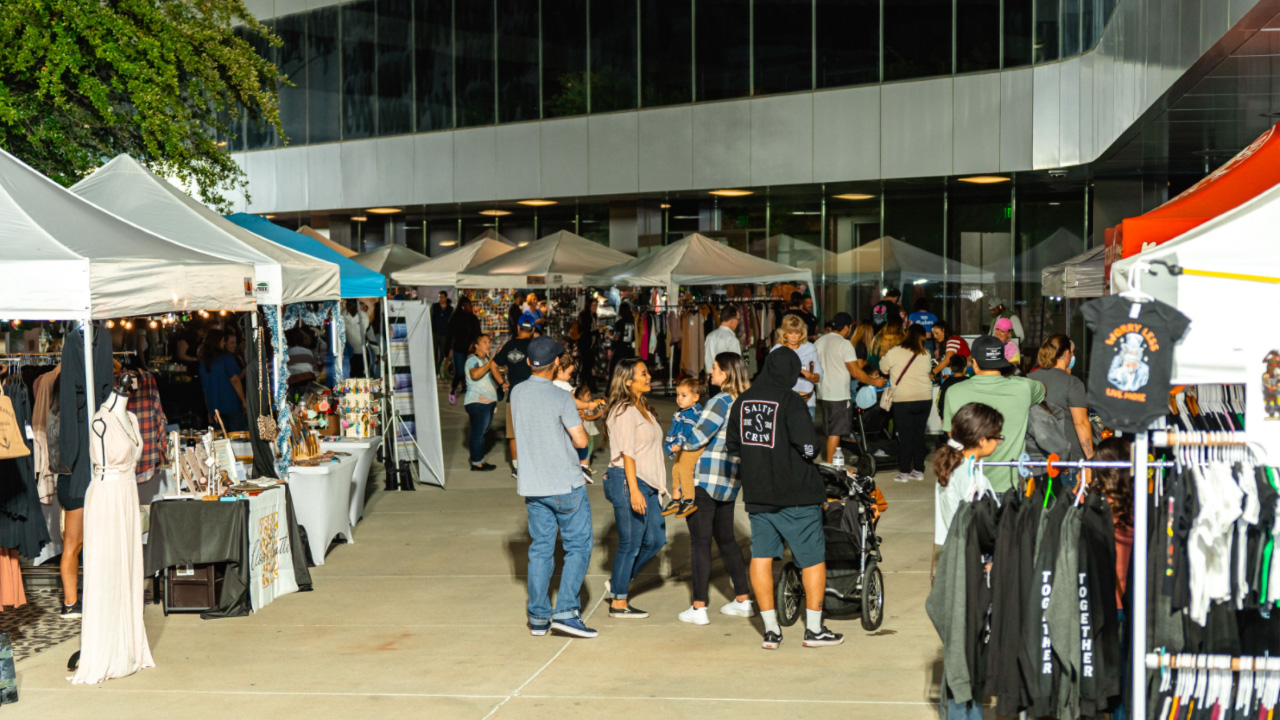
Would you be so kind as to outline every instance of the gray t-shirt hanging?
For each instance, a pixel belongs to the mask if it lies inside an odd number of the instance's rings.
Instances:
[[[1088,408],[1087,393],[1083,382],[1069,373],[1056,368],[1043,368],[1030,374],[1031,379],[1041,382],[1046,387],[1046,400],[1051,407],[1064,409],[1069,419],[1071,416],[1071,408]],[[1068,440],[1071,446],[1071,455],[1065,459],[1072,460],[1084,459],[1083,449],[1072,420],[1071,425],[1065,429]]]
[[[568,434],[568,429],[583,425],[571,393],[555,386],[550,380],[535,375],[513,387],[509,393],[519,459],[517,486],[518,494],[524,497],[541,497],[565,494],[585,484],[577,453]]]

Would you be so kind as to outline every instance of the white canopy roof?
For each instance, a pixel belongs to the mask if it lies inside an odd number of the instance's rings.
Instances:
[[[761,283],[791,281],[802,281],[812,287],[812,274],[810,270],[780,264],[736,250],[700,234],[694,233],[652,254],[585,276],[583,282],[590,285],[626,285],[640,287],[667,287],[669,296],[674,296],[675,290],[679,285],[715,285],[735,283]]]
[[[984,267],[998,277],[1005,278],[1012,272],[1016,282],[1035,282],[1042,279],[1041,270],[1052,265],[1068,262],[1087,248],[1080,236],[1063,227],[1059,227],[1047,237],[1014,258],[1006,257],[992,263],[984,263]],[[1051,293],[1056,296],[1062,293]]]
[[[394,273],[391,277],[392,281],[400,285],[417,286],[457,286],[458,274],[515,249],[509,242],[483,236],[445,254]]]
[[[254,266],[255,292],[259,304],[274,305],[338,299],[340,294],[339,273],[336,265],[289,249],[241,228],[142,166],[129,156],[121,154],[71,188],[72,192],[171,241],[202,252]]]
[[[784,234],[779,234],[754,242],[750,249],[756,256],[773,257],[777,262],[803,268],[820,269],[824,260],[829,261],[836,253],[809,242]]]
[[[1156,267],[1153,273],[1141,274],[1140,289],[1186,314],[1191,320],[1189,330],[1174,353],[1173,381],[1178,384],[1244,383],[1262,374],[1264,354],[1274,346],[1274,321],[1267,318],[1280,304],[1280,284],[1188,274],[1172,276],[1163,268]],[[1280,273],[1280,186],[1275,186],[1236,208],[1150,250],[1114,263],[1111,273],[1113,291],[1128,290],[1127,273],[1136,262],[1162,261],[1190,270],[1240,274],[1276,278]]]
[[[255,307],[251,289],[253,267],[202,253],[171,242],[87,202],[0,149],[0,316],[8,318],[52,320],[119,317],[201,309],[247,310]]]
[[[1059,263],[1044,268],[1042,272],[1042,292],[1043,296],[1078,298],[1101,297],[1104,293],[1105,257],[1105,246],[1100,246]]]
[[[940,256],[889,236],[885,236],[826,259],[825,277],[828,282],[847,283],[878,281],[882,275],[900,282],[919,280],[973,284],[992,283],[995,277],[993,273],[982,269]]]
[[[345,257],[350,258],[357,254],[355,251],[336,242],[325,236],[310,226],[305,225],[298,228],[297,232],[312,238]]]
[[[427,256],[400,245],[390,244],[352,256],[352,260],[374,271],[389,277],[394,273],[430,260]]]
[[[560,231],[473,267],[458,274],[456,286],[460,288],[523,288],[532,286],[559,287],[581,285],[584,275],[631,260],[631,256],[566,231]]]

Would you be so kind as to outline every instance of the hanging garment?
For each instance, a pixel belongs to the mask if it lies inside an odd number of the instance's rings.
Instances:
[[[137,380],[130,394],[129,407],[138,419],[143,444],[142,453],[136,469],[139,483],[150,480],[152,474],[163,461],[168,440],[166,431],[167,421],[161,402],[155,378],[150,372],[139,370],[136,375]]]
[[[59,439],[61,460],[70,468],[70,497],[84,499],[92,476],[92,465],[89,455],[88,407],[90,407],[85,387],[85,350],[82,330],[78,328],[66,334],[62,350],[62,375],[60,379],[59,408],[60,430]],[[109,333],[95,325],[93,329],[92,357],[95,389],[92,407],[95,411],[110,393],[113,382],[112,347]]]
[[[144,570],[135,468],[141,455],[143,442],[137,417],[129,411],[127,425],[108,407],[103,407],[94,416],[88,450],[94,465],[93,481],[87,491],[84,515],[84,588],[80,662],[72,683],[94,684],[109,679],[128,676],[143,668],[154,667],[143,621],[143,582]]]
[[[36,557],[50,538],[40,504],[32,453],[22,457],[0,461],[0,548],[17,550],[26,557]],[[26,385],[19,377],[13,377],[4,383],[4,393],[11,401],[18,426],[23,429],[22,442],[31,450],[33,432],[29,431],[32,418],[30,398]]]
[[[27,603],[21,572],[21,564],[18,551],[14,549],[0,550],[0,605],[18,608]]]
[[[1191,604],[1188,609],[1190,620],[1203,627],[1206,623],[1212,602],[1231,600],[1233,592],[1231,580],[1231,541],[1236,521],[1241,513],[1242,494],[1226,464],[1218,463],[1202,468],[1192,466],[1191,472],[1200,505],[1200,509],[1193,524],[1187,550],[1190,568]]]
[[[56,493],[56,473],[52,472],[50,465],[48,425],[52,399],[52,389],[55,382],[60,377],[61,366],[57,365],[51,371],[36,379],[34,396],[32,425],[34,438],[33,447],[33,459],[39,497],[42,503],[49,505]]]

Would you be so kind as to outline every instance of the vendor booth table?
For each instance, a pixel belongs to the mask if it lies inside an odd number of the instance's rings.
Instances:
[[[243,616],[267,606],[274,597],[311,588],[311,580],[304,553],[293,550],[303,548],[288,486],[277,486],[246,500],[211,502],[196,500],[166,500],[152,504],[151,527],[145,551],[145,574],[152,576],[174,566],[226,562],[226,569],[217,605],[200,616],[205,619]],[[281,529],[275,513],[268,513],[256,524],[250,518],[261,514],[253,511],[274,501],[278,504],[281,494],[286,512],[285,525]],[[280,576],[275,562],[292,569],[293,583]],[[276,592],[261,592],[270,587]]]
[[[380,437],[363,439],[353,438],[343,438],[330,441],[321,442],[321,450],[326,452],[330,451],[351,453],[356,459],[350,490],[349,514],[350,524],[353,528],[363,516],[368,478],[372,464],[382,441]]]
[[[354,475],[361,458],[353,454],[315,467],[291,466],[289,470],[289,482],[292,487],[293,506],[300,525],[306,529],[308,545],[314,565],[323,565],[325,553],[331,541],[340,534],[349,544],[354,542],[350,509]]]

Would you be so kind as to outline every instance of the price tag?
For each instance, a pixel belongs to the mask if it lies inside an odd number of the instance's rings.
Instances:
[[[29,423],[25,425],[25,433],[27,440],[34,441],[33,427]]]
[[[1142,304],[1136,302],[1132,304],[1131,309],[1129,315],[1130,319],[1137,319],[1141,312]]]

